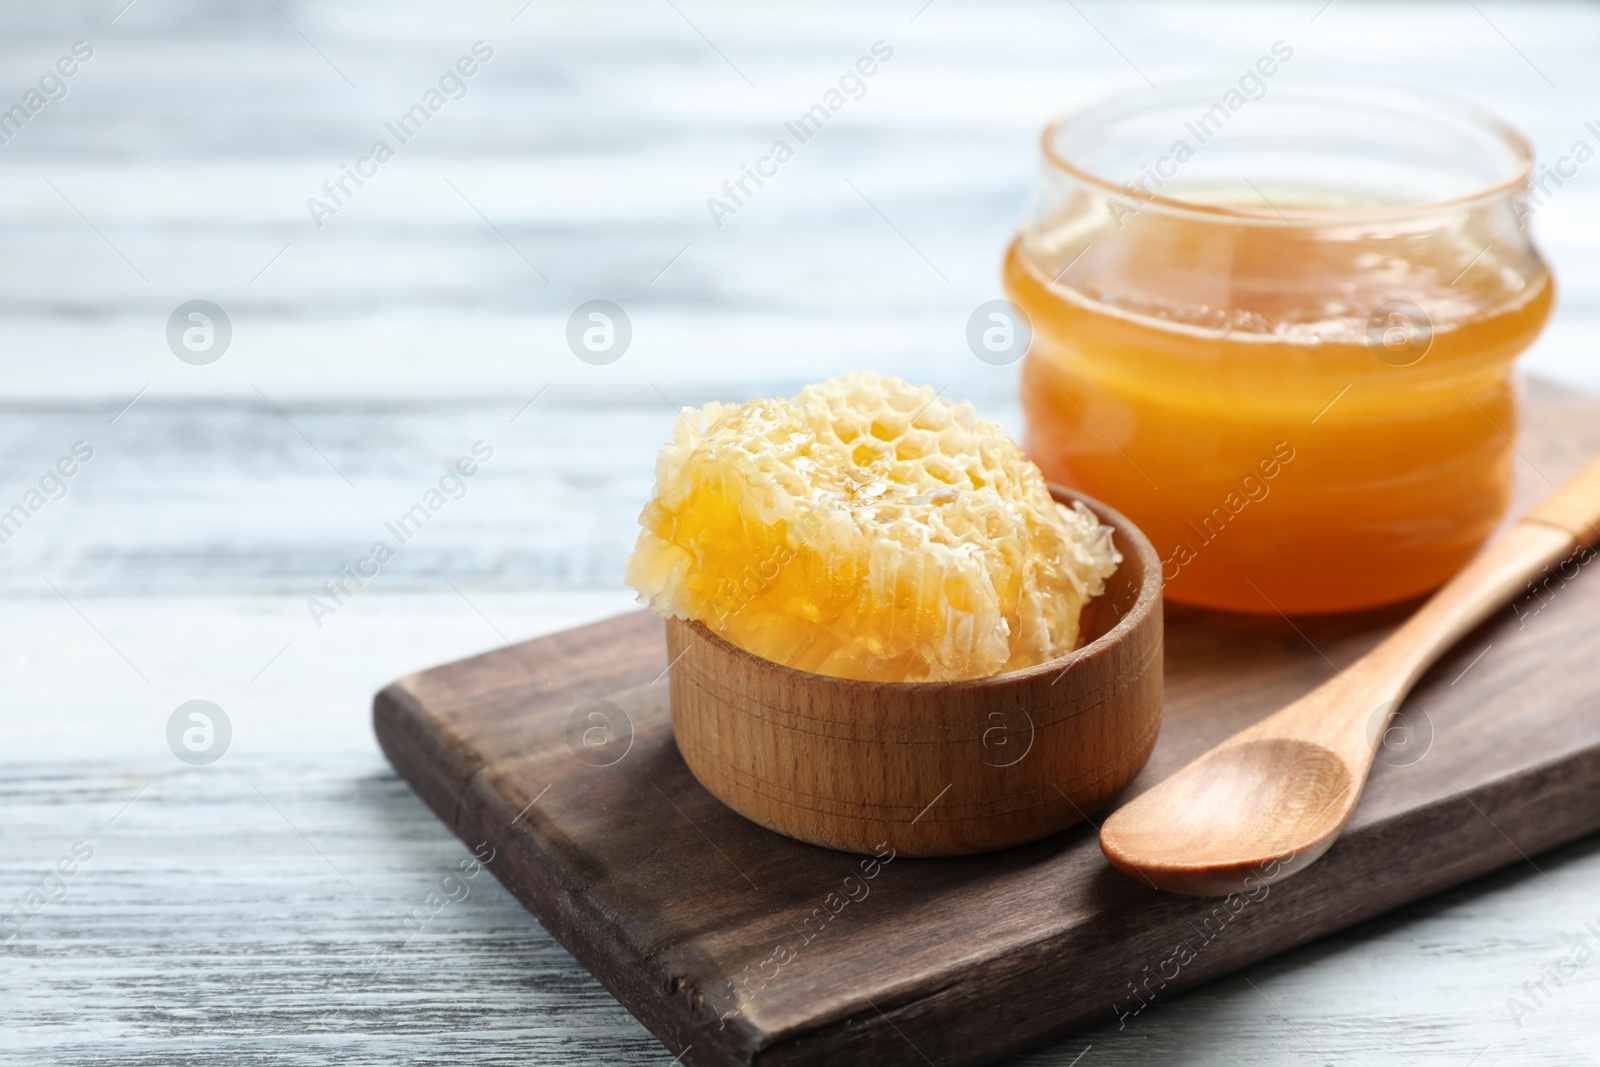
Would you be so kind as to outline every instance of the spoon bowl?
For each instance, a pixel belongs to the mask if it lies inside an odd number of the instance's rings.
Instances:
[[[1171,892],[1218,896],[1257,889],[1318,858],[1330,846],[1354,808],[1360,789],[1340,756],[1322,744],[1291,738],[1262,738],[1220,746],[1120,809],[1104,828],[1100,844],[1107,857],[1120,870]]]

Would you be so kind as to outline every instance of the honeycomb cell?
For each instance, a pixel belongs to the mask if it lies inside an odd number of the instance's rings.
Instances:
[[[657,614],[697,620],[746,651],[800,669],[839,677],[887,681],[924,681],[979,677],[1030,666],[1068,652],[1076,645],[1080,611],[1120,562],[1110,531],[1080,504],[1067,509],[1053,500],[1040,473],[998,426],[924,388],[872,373],[855,373],[805,388],[795,397],[683,410],[657,462],[655,495],[640,515],[641,532],[627,568],[628,581]]]

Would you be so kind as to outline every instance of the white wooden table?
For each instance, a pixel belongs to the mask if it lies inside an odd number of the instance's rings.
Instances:
[[[369,734],[371,692],[402,672],[630,608],[620,569],[674,405],[761,395],[865,365],[941,386],[1015,427],[1015,369],[982,365],[964,347],[966,315],[998,293],[997,258],[1029,192],[1036,131],[1051,113],[1147,78],[1215,77],[1223,88],[1276,39],[1295,48],[1284,78],[1368,76],[1457,92],[1502,111],[1554,160],[1600,115],[1600,7],[1524,4],[1156,6],[904,0],[762,8],[693,0],[587,5],[549,0],[456,3],[146,0],[0,4],[0,108],[10,108],[81,40],[94,52],[0,151],[0,512],[81,439],[95,454],[0,549],[0,923],[0,1063],[670,1063],[666,1051],[486,875],[436,909],[427,902],[466,851],[387,768]],[[1024,1059],[1040,1064],[1600,1063],[1600,962],[1567,976],[1520,1025],[1507,1007],[1599,917],[1600,843],[1591,839],[1164,1003],[1126,1028],[1087,1032]],[[1591,341],[1600,322],[1600,163],[1590,163],[1540,210],[1534,225],[1563,286],[1560,312],[1524,366],[1599,391]],[[494,457],[359,594],[317,626],[306,604],[478,440]],[[718,228],[705,205],[878,40],[893,49],[865,89]],[[317,229],[306,206],[481,39],[493,56]],[[596,297],[621,304],[634,327],[629,351],[608,366],[577,360],[563,340],[569,313]],[[175,359],[164,334],[174,308],[196,298],[220,304],[232,325],[231,347],[208,366]],[[168,748],[168,718],[194,698],[223,708],[233,735],[220,760],[191,767]]]

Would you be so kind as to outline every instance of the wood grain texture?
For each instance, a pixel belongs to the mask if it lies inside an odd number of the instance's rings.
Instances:
[[[1161,703],[1161,565],[1147,539],[1118,512],[1081,495],[1053,487],[1058,502],[1083,501],[1110,527],[1122,561],[1102,595],[1084,606],[1077,650],[1029,669],[957,682],[891,684],[826,677],[774,664],[732,645],[698,623],[666,620],[671,713],[676,746],[695,778],[713,795],[761,826],[813,844],[862,853],[888,851],[909,856],[950,856],[987,851],[1031,841],[1074,825],[1126,786],[1144,765],[1159,731]]]
[[[378,695],[374,719],[387,755],[406,776],[470,778],[462,796],[433,804],[464,840],[490,840],[504,853],[498,876],[649,1027],[691,1064],[921,1063],[935,1049],[942,1064],[983,1063],[1084,1024],[1134,1019],[1151,1001],[1600,828],[1600,725],[1588,711],[1600,696],[1600,675],[1589,667],[1592,620],[1600,609],[1600,581],[1582,572],[1542,606],[1535,626],[1524,603],[1495,615],[1426,675],[1409,706],[1429,745],[1387,749],[1342,837],[1318,864],[1291,881],[1217,901],[1167,895],[1113,871],[1100,854],[1092,825],[994,855],[942,860],[892,859],[866,883],[852,858],[780,837],[735,815],[695,782],[672,743],[667,694],[658,683],[610,690],[630,738],[623,757],[596,767],[576,750],[565,730],[575,709],[562,699],[565,675],[545,681],[518,660],[554,660],[554,643],[604,645],[609,662],[636,678],[667,667],[659,624],[629,616],[483,658],[422,673]],[[1372,647],[1404,617],[1405,609],[1291,622],[1182,610],[1169,614],[1165,726],[1150,763],[1126,795],[1135,797],[1218,741],[1270,713]],[[1553,478],[1571,473],[1594,408],[1555,405],[1538,411],[1523,450]],[[505,709],[480,741],[472,708],[480,690]],[[423,684],[448,689],[455,710],[436,711],[414,697]],[[1491,665],[1471,658],[1485,644],[1497,650]],[[1476,664],[1472,685],[1454,685]],[[1324,663],[1307,662],[1302,642]]]
[[[0,0],[0,103],[13,103],[75,39],[91,41],[97,56],[0,156],[0,475],[11,503],[76,438],[94,444],[97,459],[0,551],[0,913],[15,905],[75,839],[94,836],[97,858],[0,953],[0,1063],[179,1065],[666,1065],[673,1057],[498,885],[480,878],[410,941],[394,928],[469,853],[373,749],[368,709],[373,690],[411,669],[628,610],[621,568],[675,404],[770,395],[863,365],[941,386],[1019,434],[1014,370],[973,361],[962,334],[972,307],[997,295],[998,256],[1033,185],[1039,125],[1062,108],[1153,79],[1209,77],[1223,90],[1277,37],[1294,45],[1293,77],[1368,76],[1467,96],[1519,125],[1552,164],[1583,137],[1600,84],[1600,8],[1561,3],[1215,4],[919,0],[753,8],[720,0],[577,5],[516,0],[298,0],[224,5],[193,0]],[[1552,1067],[1594,1062],[1600,992],[1592,964],[1519,1025],[1506,1007],[1594,918],[1600,842],[1592,837],[1328,937],[1024,1056],[1025,1067],[1257,1067],[1517,1062]],[[1600,389],[1600,188],[1590,162],[1530,222],[1559,280],[1560,308],[1522,369]],[[313,228],[304,201],[478,36],[497,49],[481,79],[325,228]],[[892,67],[739,216],[716,229],[704,202],[878,37],[897,49]],[[304,602],[478,438],[496,446],[496,460],[351,603],[316,629]],[[624,303],[638,329],[627,358],[601,369],[573,360],[561,335],[572,306],[600,294]],[[195,696],[218,700],[234,719],[233,749],[209,769],[179,765],[162,735],[172,707]],[[195,296],[218,300],[234,319],[234,348],[209,368],[173,360],[162,333],[173,306]],[[1553,704],[1572,697],[1563,680],[1527,673],[1495,643],[1454,688],[1490,675]],[[1274,637],[1279,701],[1332,671],[1287,625]],[[1235,652],[1225,625],[1167,647],[1175,662]],[[1587,632],[1555,610],[1560,592],[1526,626]],[[405,942],[378,982],[363,989],[364,962]],[[1357,652],[1334,632],[1307,630],[1342,665]],[[685,823],[664,849],[708,847]],[[1570,458],[1600,446],[1579,426]],[[1545,489],[1539,470],[1518,459],[1523,481]]]
[[[554,380],[547,402],[628,400],[663,407],[652,381],[676,404],[767,395],[865,365],[950,387],[955,397],[1009,397],[1017,370],[978,364],[964,343],[965,320],[979,303],[998,296],[998,259],[1035,181],[1038,130],[1059,111],[1153,79],[1213,78],[1220,94],[1278,38],[1296,49],[1287,76],[1342,78],[1359,71],[1473,99],[1525,130],[1546,162],[1571,152],[1600,84],[1592,57],[1600,13],[1580,5],[1525,3],[1487,14],[1538,67],[1534,69],[1470,8],[1440,4],[1337,7],[1318,19],[1275,3],[1067,5],[1018,0],[982,5],[823,1],[800,10],[695,0],[680,13],[659,0],[618,0],[601,11],[497,0],[438,5],[417,0],[278,0],[282,9],[141,0],[122,17],[112,0],[46,4],[8,0],[0,42],[12,102],[76,38],[98,49],[63,101],[50,105],[0,153],[0,234],[11,254],[0,266],[0,326],[10,398],[99,398],[118,406],[151,383],[146,401],[191,396],[287,401],[527,397]],[[1600,314],[1600,276],[1588,264],[1600,232],[1600,191],[1585,166],[1530,221],[1557,273],[1563,311],[1523,366],[1600,386],[1587,341]],[[305,204],[479,37],[497,50],[475,83],[323,228],[314,226]],[[895,48],[896,59],[746,207],[717,227],[705,205],[878,38]],[[161,330],[178,302],[203,296],[222,304],[237,327],[232,355],[199,372],[167,357]],[[635,350],[600,369],[573,360],[562,334],[571,309],[598,294],[623,304],[636,323]],[[134,272],[46,182],[47,178],[144,274]]]

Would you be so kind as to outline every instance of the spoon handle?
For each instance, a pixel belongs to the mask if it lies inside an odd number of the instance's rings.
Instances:
[[[1578,549],[1592,543],[1600,529],[1600,460],[1595,460],[1559,488],[1481,553],[1438,592],[1384,644],[1395,646],[1390,675],[1404,694],[1433,661],[1503,605],[1522,593],[1561,587],[1587,559],[1572,559],[1569,573],[1562,577],[1563,563]]]
[[[1595,459],[1532,510],[1522,521],[1550,525],[1569,532],[1579,545],[1592,545],[1600,536],[1600,459]]]
[[[1545,598],[1576,576],[1578,568],[1594,557],[1592,553],[1573,555],[1600,537],[1600,462],[1597,458],[1481,552],[1389,637],[1343,673],[1344,698],[1334,705],[1345,713],[1312,721],[1315,710],[1297,705],[1285,710],[1310,730],[1296,731],[1320,736],[1325,743],[1352,742],[1350,729],[1355,718],[1369,719],[1372,708],[1387,704],[1393,708],[1436,659],[1497,610],[1526,591]],[[1374,731],[1365,728],[1363,741],[1370,742]]]

